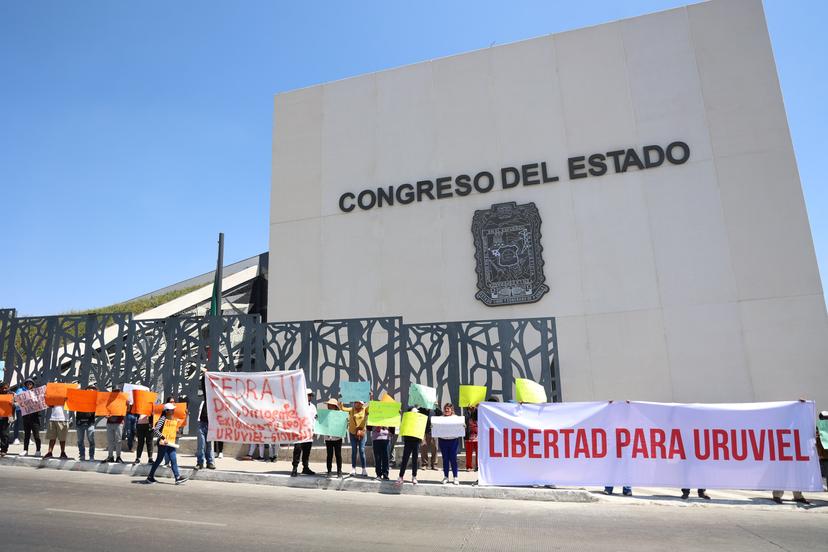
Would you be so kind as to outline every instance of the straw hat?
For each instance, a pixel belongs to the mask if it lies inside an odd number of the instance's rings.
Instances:
[[[324,404],[332,406],[337,406],[338,408],[339,404],[338,401],[335,399],[331,398]]]

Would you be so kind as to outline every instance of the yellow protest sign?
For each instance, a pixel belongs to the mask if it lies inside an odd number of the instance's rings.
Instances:
[[[547,402],[547,397],[543,386],[531,380],[526,379],[516,378],[515,382],[516,390],[516,400],[520,403],[543,403]]]
[[[404,437],[407,436],[423,439],[424,437],[428,416],[415,412],[405,412],[402,417],[400,431],[400,435]]]
[[[394,401],[388,402],[384,401],[369,401],[368,414],[367,426],[399,427],[401,422],[400,411],[401,403]]]
[[[164,426],[162,430],[162,434],[168,445],[172,445],[176,443],[177,430],[180,423],[176,420],[165,420]]]
[[[459,406],[464,407],[475,406],[485,400],[487,390],[486,386],[466,385],[460,385],[459,392]]]

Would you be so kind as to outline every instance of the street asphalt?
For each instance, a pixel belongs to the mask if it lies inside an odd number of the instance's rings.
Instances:
[[[177,487],[168,480],[148,487],[128,478],[101,474],[1,466],[0,471],[0,551],[66,550],[77,551],[115,550],[124,551],[172,550],[181,551],[278,549],[283,550],[633,550],[726,550],[731,551],[826,550],[828,525],[821,509],[772,511],[732,507],[667,507],[647,504],[609,503],[576,504],[372,494],[194,481]]]

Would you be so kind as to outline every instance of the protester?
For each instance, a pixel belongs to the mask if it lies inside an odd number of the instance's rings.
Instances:
[[[466,430],[464,443],[465,451],[465,467],[467,472],[473,469],[477,472],[478,466],[478,455],[477,451],[478,437],[478,415],[476,406],[469,406],[464,414]],[[474,454],[474,462],[471,460]]]
[[[86,454],[85,441],[88,442],[89,448],[88,460],[93,462],[95,450],[95,412],[75,412],[75,423],[77,438],[77,443],[79,451],[79,461],[86,461]],[[86,390],[97,390],[96,385],[93,384],[86,386]]]
[[[106,421],[107,441],[107,449],[108,455],[104,463],[110,462],[123,463],[121,456],[121,451],[122,447],[121,440],[123,428],[124,416],[109,416]],[[114,392],[120,392],[120,389],[115,389]]]
[[[337,470],[336,474],[337,478],[342,478],[342,438],[334,436],[325,436],[324,439],[326,447],[326,457],[327,477],[331,478],[333,457],[335,456]],[[326,404],[328,410],[339,410],[340,408],[337,399],[329,399]]]
[[[340,403],[340,408],[344,411],[349,413],[348,428],[350,436],[352,455],[352,468],[351,475],[356,476],[356,461],[358,453],[362,470],[361,475],[367,477],[365,454],[365,447],[367,439],[367,433],[366,429],[368,409],[364,405],[362,401],[356,400],[351,408],[345,407]]]
[[[697,494],[699,498],[710,500],[712,498],[705,493],[706,489],[701,489],[697,489]],[[689,497],[691,489],[689,488],[681,488],[682,494],[681,498],[684,499],[690,498]]]
[[[437,456],[437,447],[435,439],[431,436],[431,420],[432,416],[440,416],[441,414],[437,408],[433,407],[431,408],[419,408],[418,411],[422,414],[427,416],[427,420],[425,434],[421,447],[421,467],[424,469],[429,468],[435,471]]]
[[[804,498],[802,491],[793,491],[794,502],[807,505],[811,503],[808,500]],[[784,490],[773,490],[772,493],[772,500],[777,504],[782,504],[783,500]]]
[[[7,455],[9,444],[9,417],[2,416],[4,417],[0,417],[0,457]],[[0,395],[5,394],[9,394],[9,386],[3,383],[0,383]]]
[[[224,441],[215,441],[213,442],[214,448],[214,453],[215,457],[219,458],[223,458],[224,457],[223,452]]]
[[[30,438],[34,440],[36,449],[34,455],[36,457],[41,457],[40,422],[41,412],[32,412],[23,416],[24,440],[24,455],[28,455]],[[30,390],[34,388],[34,381],[30,378],[25,380],[24,385],[26,390]]]
[[[207,469],[216,469],[214,462],[213,451],[210,442],[207,441],[208,429],[208,418],[206,394],[205,379],[206,368],[202,368],[201,381],[200,383],[203,399],[201,406],[199,417],[197,441],[196,464],[196,469],[200,469],[204,468],[204,462],[206,458]]]
[[[389,462],[388,455],[389,431],[387,427],[378,426],[374,426],[371,431],[372,445],[374,456],[376,479],[381,480],[389,480]]]
[[[622,486],[622,492],[623,496],[632,496],[632,488],[629,486]],[[604,495],[612,495],[614,490],[614,486],[604,486]]]
[[[188,482],[188,478],[180,475],[177,462],[176,452],[176,448],[166,441],[163,435],[164,426],[167,420],[174,420],[175,403],[169,402],[164,405],[164,409],[153,430],[153,434],[157,439],[157,456],[144,483],[151,484],[157,482],[154,476],[159,466],[165,457],[169,460],[173,474],[175,478],[175,484],[178,485]]]
[[[396,482],[396,486],[402,486],[409,459],[412,463],[412,484],[417,486],[417,479],[416,479],[418,464],[418,453],[420,445],[422,441],[420,438],[411,436],[402,436],[404,446],[400,466],[399,477]],[[418,412],[418,408],[411,408],[410,412]]]
[[[397,438],[397,432],[395,427],[389,427],[388,450],[388,460],[390,468],[396,468],[397,466],[395,451]]]
[[[300,458],[303,466],[302,475],[316,475],[309,467],[310,452],[311,453],[313,438],[312,433],[310,438],[304,441],[298,442],[294,444],[292,467],[291,476],[296,477]],[[313,403],[313,391],[309,390],[307,392],[308,407],[312,413],[312,419],[315,420],[317,415],[317,411],[316,407]]]
[[[152,462],[153,447],[152,443],[153,435],[151,429],[151,416],[149,415],[142,414],[138,416],[136,423],[137,449],[134,464],[140,464],[140,459],[145,447],[146,447],[147,457],[147,464]]]
[[[820,462],[821,475],[823,479],[826,479],[826,483],[828,483],[828,440],[824,443],[818,426],[816,430],[817,449]],[[824,420],[828,419],[828,411],[822,411],[819,415],[819,420]]]
[[[14,417],[12,443],[14,445],[19,445],[20,443],[19,436],[23,418],[22,413],[18,405],[15,403],[14,412]],[[16,396],[23,393],[26,389],[25,386],[18,386],[14,392],[15,397]]]
[[[266,460],[265,449],[265,444],[259,443],[261,444],[249,444],[248,448],[248,452],[246,456],[241,460],[250,461],[254,460],[254,456],[258,447],[258,454],[259,460]]]
[[[449,482],[449,470],[451,469],[453,476],[452,484],[459,485],[458,464],[457,458],[461,437],[455,438],[438,438],[439,447],[442,458],[444,477],[441,483],[446,484]],[[445,403],[443,409],[443,416],[454,416],[454,411],[452,403]]]
[[[68,459],[65,450],[66,441],[68,434],[68,422],[67,415],[62,405],[50,407],[49,422],[47,433],[47,438],[49,442],[47,452],[44,458],[52,458],[54,447],[57,440],[60,444],[61,452],[60,459]]]
[[[127,451],[132,453],[136,434],[138,415],[128,411],[125,418],[123,440],[127,441]]]

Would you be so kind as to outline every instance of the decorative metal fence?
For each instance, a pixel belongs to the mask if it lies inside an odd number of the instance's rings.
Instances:
[[[126,383],[144,384],[165,396],[189,396],[192,423],[198,418],[200,372],[203,367],[212,371],[305,370],[309,387],[315,391],[318,401],[337,396],[341,380],[369,380],[375,397],[387,393],[406,404],[411,381],[437,387],[439,402],[456,401],[459,384],[485,385],[503,400],[512,399],[514,377],[529,378],[543,385],[552,401],[561,401],[555,318],[542,318],[405,324],[400,317],[262,323],[259,315],[238,314],[215,317],[179,316],[141,321],[126,313],[17,318],[14,309],[0,309],[0,359],[6,359],[5,382],[15,386],[30,377],[40,382],[55,381],[94,383],[100,388],[115,389]]]

